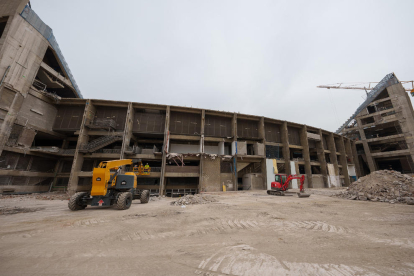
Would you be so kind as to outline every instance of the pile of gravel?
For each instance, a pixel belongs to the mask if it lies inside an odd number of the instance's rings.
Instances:
[[[414,177],[402,174],[400,172],[387,170],[382,170],[380,171],[376,171],[364,177],[359,178],[358,180],[354,182],[343,192],[336,195],[335,196],[352,200],[376,201],[394,203],[406,203],[414,206]]]
[[[216,198],[210,195],[203,195],[198,194],[194,195],[187,195],[178,199],[179,200],[173,201],[172,200],[171,205],[176,206],[186,205],[203,204],[207,204],[213,202],[217,202]]]

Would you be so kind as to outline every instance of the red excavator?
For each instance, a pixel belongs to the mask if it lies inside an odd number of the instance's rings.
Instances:
[[[271,189],[266,192],[270,195],[280,196],[284,196],[286,191],[288,190],[289,183],[293,180],[295,179],[299,179],[300,181],[300,192],[296,194],[301,198],[304,197],[308,197],[311,195],[309,194],[304,193],[304,188],[303,188],[305,177],[305,175],[299,176],[295,175],[277,174],[275,176],[275,182],[271,182]]]

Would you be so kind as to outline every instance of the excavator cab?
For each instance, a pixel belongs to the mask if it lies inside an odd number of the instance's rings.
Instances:
[[[286,181],[287,179],[287,175],[283,174],[276,174],[275,177],[275,181],[271,183],[271,189],[274,190],[283,190],[283,185]]]

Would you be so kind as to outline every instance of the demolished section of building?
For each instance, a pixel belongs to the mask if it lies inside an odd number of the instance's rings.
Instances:
[[[139,189],[150,189],[152,194],[169,195],[203,192],[220,191],[225,187],[228,192],[244,189],[267,189],[277,173],[306,175],[305,186],[317,188],[348,185],[357,177],[356,168],[360,168],[356,145],[351,138],[313,127],[270,118],[195,108],[129,102],[83,99],[71,73],[55,41],[51,30],[24,1],[2,1],[0,24],[0,75],[2,79],[0,87],[0,192],[34,192],[54,190],[67,190],[71,193],[90,189],[93,168],[102,161],[124,158],[140,160],[151,167],[151,175],[139,175]],[[292,181],[292,187],[297,188],[298,182]]]
[[[357,165],[357,174],[363,176],[369,174],[377,170],[394,170],[414,176],[414,113],[410,98],[402,85],[393,72],[384,77],[382,81],[369,93],[364,103],[360,105],[354,114],[349,118],[347,122],[338,129],[336,133],[343,135],[355,141],[356,147]]]

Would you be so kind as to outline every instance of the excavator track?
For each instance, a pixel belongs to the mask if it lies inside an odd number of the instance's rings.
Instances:
[[[284,192],[280,191],[271,190],[267,190],[267,194],[269,195],[280,196],[284,196],[285,194]]]

